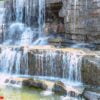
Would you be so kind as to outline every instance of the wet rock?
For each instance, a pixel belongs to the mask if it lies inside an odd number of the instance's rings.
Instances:
[[[99,9],[98,5],[100,6],[98,1],[93,2],[95,1],[93,0],[88,0],[87,5],[86,2],[82,1],[83,0],[76,2],[78,3],[72,2],[69,0],[62,0],[63,4],[62,8],[59,13],[59,16],[64,18],[65,28],[66,33],[71,35],[71,39],[74,41],[78,41],[93,42],[99,42],[100,38],[100,29],[99,27],[100,23],[99,19],[100,21],[99,15],[100,17],[100,7]]]
[[[84,88],[83,87],[79,87],[75,86],[77,87],[73,86],[67,85],[59,81],[60,82],[56,82],[54,85],[53,90],[56,94],[57,93],[64,95],[70,94],[72,97],[79,96],[81,96],[84,91]]]
[[[21,83],[26,80],[29,80],[31,78],[18,78],[14,77],[10,77],[6,79],[5,78],[5,83],[12,84],[13,85],[14,84]]]
[[[25,80],[22,82],[23,86],[32,87],[41,89],[46,90],[48,86],[42,81],[38,80],[28,79],[30,80]]]
[[[91,91],[85,91],[84,93],[84,97],[88,100],[100,100],[100,93],[95,92]]]
[[[53,89],[52,89],[55,93],[64,94],[62,95],[66,94],[65,95],[67,94],[66,88],[64,84],[65,83],[63,83],[59,81],[60,82],[56,82],[54,85]]]
[[[100,55],[95,53],[95,55],[88,55],[83,57],[82,71],[82,78],[84,83],[90,85],[96,86],[100,86]]]
[[[5,83],[8,83],[9,81],[9,79],[7,79],[6,78]]]
[[[38,80],[30,78],[15,78],[9,77],[11,78],[7,78],[5,81],[6,84],[7,82],[9,86],[9,84],[12,85],[10,84],[14,85],[18,85],[16,84],[20,83],[22,84],[18,84],[26,87],[31,87],[45,90],[49,87],[50,83],[50,82],[43,80]]]
[[[62,23],[52,22],[54,23],[46,23],[46,25],[44,31],[46,35],[55,34],[53,35],[57,34],[56,35],[59,33],[65,33],[65,31],[64,24]]]
[[[16,80],[10,80],[10,84],[16,84]]]

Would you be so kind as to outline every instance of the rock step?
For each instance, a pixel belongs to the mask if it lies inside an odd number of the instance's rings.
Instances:
[[[9,85],[10,84],[12,84],[12,87],[15,83],[16,84],[20,83],[22,86],[23,87],[31,87],[40,89],[44,90],[48,90],[48,89],[58,94],[65,95],[67,95],[69,92],[74,98],[74,96],[78,96],[82,95],[84,91],[84,87],[78,86],[74,87],[76,86],[71,86],[67,85],[60,81],[53,81],[41,79],[41,80],[37,78],[37,79],[33,77],[34,78],[22,78],[14,77],[10,77],[5,80],[5,85],[6,83],[9,87]],[[9,83],[8,85],[7,83]]]
[[[67,73],[62,69],[62,56],[60,55],[71,53],[71,54],[75,54],[76,52],[77,56],[82,56],[82,63],[81,70],[82,78],[82,82],[85,84],[96,86],[100,86],[100,76],[99,78],[100,74],[100,52],[98,51],[92,51],[88,49],[81,49],[65,48],[56,48],[52,46],[2,46],[1,44],[0,48],[0,52],[8,48],[10,48],[12,50],[22,51],[27,50],[28,52],[28,65],[29,63],[28,67],[29,75],[33,75],[34,77],[34,75],[41,76],[39,75],[43,76],[47,75],[49,77],[58,77],[60,78],[65,77],[67,76],[63,76],[63,72]],[[52,69],[51,65],[46,66],[44,62],[44,64],[45,65],[41,67],[38,63],[37,65],[36,61],[46,62],[46,58],[45,54],[49,54],[50,52],[52,55],[57,54],[55,59],[54,58],[52,59],[56,62],[57,66],[58,67],[53,67],[56,69],[52,71],[54,73],[52,74],[50,70]],[[21,70],[23,73],[25,66],[20,66],[23,67],[23,70]],[[36,55],[40,56],[37,60],[36,58],[37,56]],[[43,59],[41,58],[43,55]],[[68,68],[68,66],[65,67]],[[42,71],[41,69],[43,67]],[[50,55],[49,57],[51,57]],[[44,67],[45,66],[47,67]]]

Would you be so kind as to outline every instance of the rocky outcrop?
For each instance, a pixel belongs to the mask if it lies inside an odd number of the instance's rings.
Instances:
[[[79,0],[81,1],[72,0],[72,2],[69,0],[62,0],[63,4],[63,6],[59,14],[61,17],[65,17],[64,18],[66,33],[66,37],[67,35],[68,39],[70,39],[74,41],[79,41],[84,42],[82,41],[89,42],[93,42],[98,43],[100,39],[99,40],[100,35],[100,31],[99,29],[100,25],[100,21],[98,20],[100,20],[99,15],[100,17],[100,0],[88,0],[87,2],[85,1]]]
[[[60,82],[56,82],[54,85],[53,89],[52,89],[55,93],[64,94],[62,95],[67,95],[67,91],[65,86],[64,83]]]
[[[99,78],[100,74],[100,52],[95,51],[91,51],[87,49],[79,50],[81,49],[73,49],[69,48],[63,49],[59,49],[52,47],[50,47],[46,46],[48,47],[43,46],[45,47],[40,48],[42,47],[33,47],[29,49],[29,55],[28,53],[29,62],[28,60],[29,68],[29,74],[32,75],[43,76],[47,76],[51,77],[52,76],[54,77],[67,78],[67,73],[67,68],[71,66],[67,66],[67,60],[63,58],[66,57],[67,57],[69,53],[72,54],[70,53],[74,54],[76,52],[77,55],[78,53],[78,56],[84,56],[82,57],[81,74],[82,78],[82,82],[85,84],[96,86],[100,86],[100,76]],[[65,67],[63,61],[65,60],[66,61],[66,65]],[[64,66],[66,69],[66,70],[64,70]]]
[[[55,83],[52,90],[56,93],[64,95],[71,94],[69,95],[73,97],[77,96],[81,96],[83,94],[84,90],[84,88],[80,86],[79,87],[75,86],[77,87],[73,86],[72,86],[62,83],[64,82],[59,81],[57,82],[55,82]]]
[[[96,54],[95,52],[95,55],[88,55],[83,57],[82,73],[83,82],[86,84],[90,85],[99,86],[100,86],[100,54]]]
[[[23,75],[26,74],[35,76],[39,76],[46,77],[44,76],[59,78],[65,78],[67,79],[69,74],[68,73],[70,65],[68,65],[69,61],[68,59],[71,59],[68,57],[74,57],[72,59],[77,61],[78,59],[75,57],[82,57],[81,60],[79,58],[78,67],[82,68],[80,69],[78,73],[77,71],[75,75],[78,74],[82,77],[82,80],[84,84],[96,86],[100,86],[100,52],[95,51],[91,51],[87,49],[79,49],[65,48],[61,48],[61,49],[50,46],[34,46],[27,47],[29,46],[21,47],[16,47],[18,46],[12,47],[11,46],[9,47],[1,46],[0,52],[2,53],[2,49],[3,50],[7,49],[9,52],[8,48],[10,48],[10,51],[13,55],[13,49],[14,51],[15,49],[14,54],[17,49],[17,51],[16,53],[21,53],[21,62],[20,60],[16,60],[20,62],[16,62],[15,58],[14,60],[15,61],[10,63],[14,64],[13,67],[9,66],[10,67],[6,70],[9,71],[10,69],[11,74],[18,72]],[[20,63],[20,65],[18,66],[15,65],[16,63]],[[8,57],[7,59],[10,57],[6,56]],[[4,69],[5,67],[5,66],[3,67]],[[0,69],[4,70],[2,68]],[[25,54],[23,53],[26,52]],[[17,57],[16,59],[18,59]],[[77,63],[76,61],[75,63]],[[81,64],[82,62],[82,66]],[[81,76],[80,74],[81,72]]]
[[[32,77],[28,78],[24,77],[9,77],[5,79],[4,84],[4,85],[9,86],[19,86],[21,88],[25,87],[30,88],[28,87],[44,90],[48,90],[53,92],[57,94],[64,95],[71,94],[69,95],[73,97],[80,96],[83,94],[84,90],[84,88],[83,87],[71,86],[68,85],[68,86],[62,82],[60,81],[53,81],[42,79],[41,79],[38,77]]]
[[[45,82],[38,80],[28,79],[30,80],[24,80],[22,83],[23,87],[24,86],[30,87],[37,88],[45,90],[49,87],[45,84]]]
[[[55,84],[54,83],[50,81],[42,80],[34,78],[27,78],[23,77],[25,78],[21,77],[8,77],[5,81],[5,85],[6,85],[10,86],[8,85],[13,86],[13,85],[16,86],[17,85],[21,87],[28,87],[40,89],[45,90],[49,88],[51,86],[53,85],[51,84]]]
[[[88,100],[99,100],[100,98],[100,92],[92,91],[85,91],[83,95],[84,95],[84,97]]]

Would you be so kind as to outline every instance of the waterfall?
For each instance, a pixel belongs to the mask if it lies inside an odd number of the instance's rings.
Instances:
[[[59,78],[63,78],[65,81],[66,82],[70,84],[73,83],[73,84],[77,83],[81,83],[82,79],[81,78],[81,68],[82,56],[80,52],[67,52],[69,53],[59,52],[50,51],[44,52],[45,51],[41,52],[43,51],[39,52],[39,54],[35,54],[36,64],[34,66],[34,70],[36,67],[37,71],[35,74],[35,75],[40,76],[46,76]]]
[[[4,42],[5,45],[16,45],[20,46],[25,45],[42,45],[47,43],[48,37],[43,37],[43,29],[45,25],[45,0],[7,0],[9,1],[5,1],[5,19],[6,33],[6,38]],[[81,75],[80,71],[81,67],[80,65],[81,59],[78,52],[77,54],[76,52],[72,54],[70,53],[66,53],[47,51],[49,52],[42,52],[39,54],[37,54],[35,55],[36,65],[33,66],[35,66],[37,70],[35,75],[47,76],[64,78],[65,79],[72,82],[81,81]],[[16,49],[9,48],[1,50],[0,59],[0,67],[2,71],[8,73],[8,72],[11,74],[20,74],[20,73],[29,75],[27,74],[29,73],[28,62],[29,58],[28,57],[28,52],[26,49],[22,51]],[[78,0],[74,0],[74,20],[76,23],[76,8]],[[69,8],[71,6],[72,0],[68,2],[70,2]],[[25,66],[25,71],[24,69],[21,65]],[[7,55],[9,52],[9,56]]]
[[[35,74],[36,76],[40,76],[40,78],[54,80],[61,81],[66,85],[67,95],[68,96],[62,97],[62,99],[71,100],[81,100],[80,96],[77,96],[77,87],[83,86],[82,85],[81,70],[82,60],[82,53],[78,51],[77,52],[73,51],[75,52],[62,52],[58,51],[57,53],[57,51],[55,52],[51,50],[45,52],[43,51],[42,51],[37,54],[35,54],[36,64],[35,66],[34,64],[34,69],[36,69],[36,73]],[[48,90],[44,92],[44,93],[48,93]],[[72,92],[74,93],[73,98],[72,96]],[[50,93],[50,90],[49,91]]]
[[[39,28],[39,34],[40,32],[39,36],[42,36],[42,34],[45,24],[45,0],[39,0],[39,16],[38,20]]]
[[[0,1],[0,27],[4,21],[4,20],[3,17],[4,19],[5,8],[4,10],[4,5],[2,1]]]
[[[5,46],[7,47],[2,47],[0,55],[0,71],[4,73],[13,74],[24,74],[28,75],[28,52],[26,49],[20,50],[20,46],[25,45],[42,45],[47,44],[48,37],[43,37],[43,29],[45,25],[45,0],[6,0],[8,1],[4,1],[4,5],[1,7],[6,10],[4,11],[3,12],[3,16],[0,16],[1,17],[2,17],[2,21],[1,23],[2,25],[5,24],[5,32],[3,33],[4,35],[4,40],[3,45],[18,45],[19,47],[19,49],[11,47],[12,48]]]
[[[19,47],[19,49],[14,48],[16,49],[7,47],[6,48],[4,47],[5,48],[2,47],[0,55],[0,73],[3,73],[11,75],[20,75],[22,73],[24,75],[28,75],[28,57],[27,53],[28,55],[27,50],[21,51]]]
[[[22,22],[23,20],[23,10],[24,4],[24,0],[18,0],[14,1],[16,2],[14,6],[17,7],[14,9],[16,9],[15,13],[16,12],[15,16],[16,14],[16,22]]]
[[[43,45],[47,43],[48,42],[46,42],[48,38],[44,39],[41,39],[44,41],[40,41],[38,44],[37,40],[39,40],[41,38],[45,38],[44,34],[43,33],[44,28],[45,24],[45,0],[7,0],[9,1],[5,1],[5,10],[6,8],[5,15],[5,24],[6,32],[4,33],[5,35],[4,39],[4,44],[11,45],[11,44],[14,45]]]
[[[68,72],[68,80],[69,82],[73,82],[75,85],[75,82],[81,82],[82,81],[81,78],[81,64],[82,66],[81,61],[82,63],[81,59],[82,61],[82,56],[78,55],[78,53],[74,53],[70,54],[70,52],[67,56],[67,60]]]
[[[30,45],[34,46],[35,45],[44,45],[48,43],[47,41],[49,37],[46,37],[43,33],[44,28],[45,24],[45,0],[9,0],[5,1],[5,18],[4,16],[5,24],[5,29],[3,45],[6,45],[6,46],[4,47],[2,46],[0,54],[0,73],[6,74],[9,75],[27,75],[40,76],[44,78],[48,78],[51,80],[55,79],[63,81],[65,84],[69,85],[77,85],[74,83],[81,83],[81,63],[82,57],[80,52],[78,51],[70,52],[72,51],[65,52],[61,50],[54,50],[53,52],[52,48],[47,50],[35,50],[38,52],[34,52],[34,49],[30,50]],[[76,20],[76,12],[77,0],[75,0],[74,5],[74,27],[73,27],[75,30]],[[72,0],[68,2],[70,2],[70,5],[68,6],[71,6]],[[68,18],[70,14],[70,12],[69,11],[68,14]],[[16,45],[14,46],[8,46],[7,45]]]

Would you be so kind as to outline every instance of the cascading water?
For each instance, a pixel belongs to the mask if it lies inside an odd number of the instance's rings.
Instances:
[[[77,82],[75,83],[80,82],[81,84],[81,65],[82,55],[81,57],[80,53],[76,53],[78,52],[74,53],[63,54],[63,65],[64,69],[62,70],[66,71],[65,70],[69,70],[65,73],[64,71],[63,76],[68,75],[66,76],[67,78],[67,82],[69,82],[69,84],[72,83],[76,84],[74,83]],[[67,65],[67,69],[66,68]],[[67,74],[66,75],[66,73],[67,73]]]
[[[0,3],[0,27],[4,21],[3,17],[4,17],[5,10],[3,6],[3,2],[1,0]]]
[[[71,91],[76,92],[73,88],[77,87],[81,87],[82,86],[81,71],[82,56],[82,52],[66,52],[68,53],[64,52],[57,52],[57,51],[55,52],[51,50],[46,52],[42,51],[37,54],[36,53],[34,59],[36,59],[35,61],[36,63],[34,64],[34,68],[36,71],[34,74],[34,75],[39,76],[44,79],[44,78],[48,79],[49,78],[51,80],[60,80],[66,84],[66,88],[68,89],[68,97],[66,97],[66,100],[71,99],[70,96],[71,98]],[[78,98],[75,99],[78,100]],[[73,100],[76,98],[72,99]]]
[[[3,48],[2,46],[0,57],[0,72],[3,73],[11,75],[13,74],[17,75],[21,75],[19,74],[22,73],[25,75],[28,75],[28,66],[27,68],[28,64],[28,55],[26,54],[28,54],[27,51],[28,50],[21,51],[21,50],[17,48],[17,51],[15,47],[15,50],[14,48],[6,47]],[[21,69],[22,64],[24,67],[24,68]],[[24,69],[25,67],[25,70],[22,71],[22,69]]]
[[[70,82],[69,84],[74,82],[74,84],[78,82],[81,83],[81,64],[82,56],[80,52],[72,52],[74,53],[68,52],[70,53],[58,52],[50,51],[44,52],[45,51],[38,53],[40,54],[35,54],[36,64],[35,62],[34,68],[38,68],[38,70],[35,74],[39,76],[39,75],[42,76],[60,77],[68,81],[67,82],[67,83]]]
[[[7,1],[9,2],[5,1],[5,10],[6,8],[5,17],[5,21],[6,31],[4,39],[4,44],[22,45],[38,45],[40,44],[43,45],[48,42],[45,42],[47,38],[45,39],[44,40],[42,39],[41,41],[36,43],[36,42],[39,38],[39,41],[41,37],[44,38],[43,32],[45,24],[45,0],[9,0]],[[8,7],[6,3],[7,3],[10,2]],[[45,41],[43,43],[42,40]]]
[[[5,33],[4,34],[4,39],[3,44],[6,45],[19,45],[17,46],[24,45],[43,45],[48,42],[45,41],[49,38],[47,37],[43,38],[43,37],[40,37],[40,33],[41,35],[42,36],[43,32],[43,28],[45,24],[45,0],[6,0],[5,3],[4,8],[5,6],[5,12],[1,14],[4,16],[5,16],[1,24],[5,24],[6,29]],[[12,74],[18,74],[22,73],[28,75],[28,51],[25,49],[23,49],[23,51],[18,50],[15,48],[14,50],[13,47],[9,48],[10,47],[7,47],[1,50],[0,59],[0,64],[1,72]],[[23,62],[23,64],[25,67],[25,70],[22,71],[24,68],[20,67],[22,66],[21,62]],[[33,23],[30,22],[34,21],[33,22]],[[4,22],[5,20],[5,23]],[[8,54],[10,55],[7,55]]]
[[[29,59],[30,61],[29,55],[29,51],[27,47],[27,46],[25,48],[19,46],[25,45],[42,45],[47,44],[48,37],[44,37],[43,33],[43,29],[45,25],[45,0],[8,0],[9,6],[9,8],[6,3],[5,1],[5,10],[6,8],[5,15],[5,29],[3,45],[18,45],[19,47],[2,47],[0,54],[0,71],[2,74],[17,75],[28,75],[30,74]],[[78,52],[72,52],[74,53],[68,52],[69,53],[61,52],[57,52],[50,50],[46,51],[42,51],[36,54],[35,53],[34,59],[35,63],[34,66],[30,66],[33,67],[34,67],[34,71],[32,70],[33,71],[32,75],[47,77],[49,77],[52,79],[58,78],[62,78],[62,79],[65,84],[69,84],[73,86],[76,83],[81,83],[81,63],[82,57],[80,53]],[[76,12],[76,8],[77,0],[73,3],[75,3],[75,10]],[[76,18],[74,15],[74,21],[76,24]],[[74,14],[76,14],[75,11]],[[8,13],[8,17],[7,15]]]
[[[39,16],[38,20],[39,30],[39,34],[40,32],[39,36],[42,37],[43,30],[45,25],[45,0],[40,0],[39,3]]]

